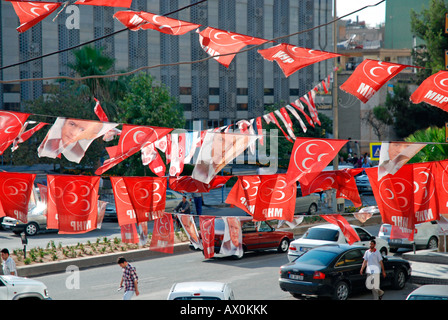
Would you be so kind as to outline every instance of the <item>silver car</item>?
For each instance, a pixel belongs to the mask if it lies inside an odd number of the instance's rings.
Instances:
[[[314,193],[306,196],[302,196],[301,188],[299,187],[297,190],[295,212],[295,214],[299,214],[304,213],[311,215],[316,214],[318,210],[318,206],[320,198],[319,194]]]

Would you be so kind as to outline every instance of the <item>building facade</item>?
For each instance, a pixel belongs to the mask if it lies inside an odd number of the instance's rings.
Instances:
[[[217,127],[242,119],[248,119],[263,115],[266,105],[293,101],[309,91],[333,69],[335,61],[327,60],[302,69],[287,78],[275,62],[265,61],[255,49],[237,55],[227,69],[213,59],[204,62],[152,68],[148,71],[160,82],[166,85],[182,106],[187,123],[187,128],[192,128],[194,121],[199,121],[203,128]],[[236,0],[232,1],[207,1],[168,16],[202,25],[201,30],[208,26],[266,39],[271,39],[306,30],[331,21],[333,0]],[[29,30],[21,34],[16,31],[19,21],[10,3],[2,1],[0,7],[0,53],[1,65],[5,66],[67,48],[120,30],[125,27],[112,17],[115,12],[126,9],[102,7],[69,5],[55,18],[56,14],[51,15]],[[130,31],[126,30],[92,44],[116,60],[115,71],[130,71],[140,67],[199,60],[208,57],[199,44],[199,36],[195,31],[179,36],[166,35],[153,30]],[[5,80],[32,78],[36,79],[61,75],[75,76],[67,64],[73,60],[73,54],[68,51],[56,55],[2,70],[0,76]],[[20,110],[24,101],[34,99],[48,92],[54,81],[37,80],[35,81],[0,85],[0,100],[3,109]],[[280,40],[300,47],[333,52],[332,24]],[[196,0],[133,0],[131,9],[163,15],[197,2]],[[267,48],[276,44],[266,44],[257,49]]]

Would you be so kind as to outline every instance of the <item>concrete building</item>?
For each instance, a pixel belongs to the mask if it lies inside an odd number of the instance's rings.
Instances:
[[[248,119],[262,115],[267,104],[293,101],[309,91],[333,70],[334,60],[328,60],[305,68],[286,78],[275,62],[266,61],[254,50],[236,55],[228,69],[213,60],[192,64],[153,68],[150,73],[167,86],[183,107],[188,129],[192,127],[194,121],[200,121],[203,128],[217,127],[241,119]],[[233,1],[207,1],[169,16],[170,17],[201,24],[204,28],[208,26],[267,39],[271,39],[309,29],[333,19],[332,12],[333,0],[237,0]],[[0,53],[1,65],[5,66],[59,50],[103,36],[125,27],[113,18],[114,12],[124,9],[103,7],[70,5],[62,11],[54,21],[55,13],[21,35],[16,31],[19,21],[10,3],[2,1],[0,7]],[[180,36],[167,35],[151,30],[137,32],[125,31],[95,42],[94,46],[104,48],[104,53],[116,59],[115,70],[132,70],[144,66],[152,66],[183,61],[193,61],[208,57],[199,45],[198,34],[193,32]],[[74,75],[67,65],[74,58],[70,51],[3,70],[0,75],[4,80],[31,78],[42,78],[61,75]],[[48,92],[54,81],[37,80],[32,82],[15,83],[0,86],[0,102],[4,109],[20,110],[23,101],[34,99]],[[285,38],[281,41],[303,47],[333,52],[332,25]],[[197,2],[192,0],[133,0],[131,10],[146,11],[162,15]],[[273,46],[268,43],[259,49]]]

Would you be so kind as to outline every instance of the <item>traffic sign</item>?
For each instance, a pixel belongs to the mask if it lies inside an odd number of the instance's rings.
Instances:
[[[379,160],[380,158],[380,154],[381,144],[383,143],[379,142],[377,143],[370,143],[370,156],[371,160]]]

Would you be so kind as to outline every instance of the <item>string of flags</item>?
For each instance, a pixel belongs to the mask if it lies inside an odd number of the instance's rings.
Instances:
[[[58,117],[38,149],[38,157],[60,158],[62,154],[70,161],[78,163],[93,140],[100,138],[110,142],[118,136],[118,145],[106,148],[109,157],[95,172],[97,176],[47,175],[47,186],[41,186],[41,199],[46,201],[48,227],[63,233],[81,233],[93,230],[100,226],[105,206],[99,199],[100,175],[141,150],[143,164],[148,166],[158,177],[111,177],[117,213],[124,240],[133,241],[147,234],[147,221],[155,221],[151,249],[172,253],[174,235],[173,217],[178,218],[186,230],[192,243],[203,248],[206,257],[213,256],[213,227],[215,217],[200,216],[201,239],[191,216],[165,213],[166,187],[183,192],[205,192],[223,185],[229,179],[217,175],[225,165],[258,141],[263,144],[262,120],[276,125],[287,140],[294,143],[287,174],[240,176],[225,201],[244,210],[256,220],[278,220],[290,223],[297,222],[294,212],[298,180],[305,194],[331,189],[337,189],[337,196],[352,201],[355,206],[362,205],[353,177],[360,173],[357,169],[322,171],[335,157],[348,140],[301,138],[295,137],[291,115],[297,120],[303,132],[310,126],[321,125],[315,103],[316,91],[328,92],[333,76],[329,75],[304,96],[275,111],[250,119],[237,122],[238,133],[229,133],[230,126],[194,132],[174,133],[172,128],[123,124],[121,129],[116,128],[121,124],[109,122],[97,99],[94,109],[100,121]],[[394,236],[405,236],[412,240],[416,223],[447,219],[447,200],[448,160],[414,164],[406,164],[426,144],[384,143],[378,168],[366,168],[383,221],[394,226]],[[156,15],[148,12],[120,11],[113,16],[131,30],[150,29],[172,35],[179,35],[196,30],[201,48],[223,66],[228,67],[237,53],[245,46],[267,44],[268,40],[208,27],[199,32],[201,25]],[[414,66],[365,59],[339,88],[365,103],[388,81],[406,68]],[[35,174],[0,172],[1,193],[0,198],[0,217],[7,216],[26,222],[29,203],[34,184]],[[340,56],[336,53],[314,50],[283,43],[257,51],[266,60],[275,61],[287,77],[310,64]],[[0,155],[9,147],[14,151],[25,141],[48,124],[29,121],[31,114],[0,110]],[[410,97],[412,103],[424,102],[448,112],[448,72],[440,71],[426,79]],[[20,20],[19,32],[24,32],[41,21],[61,7],[62,3],[46,2],[10,1]],[[78,0],[75,5],[92,5],[130,8],[132,1]],[[341,215],[323,216],[329,222],[343,226],[348,243],[356,242],[356,236]],[[199,155],[191,177],[181,177],[184,164],[191,162],[198,148]],[[166,153],[166,164],[162,159],[159,152]]]

